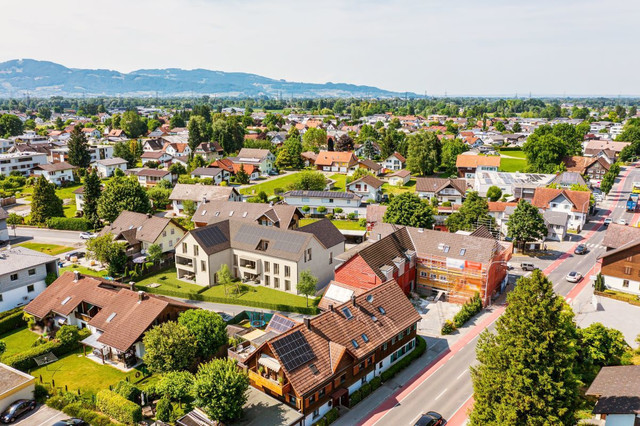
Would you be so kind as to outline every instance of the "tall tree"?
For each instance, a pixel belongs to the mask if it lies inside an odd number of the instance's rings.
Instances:
[[[235,176],[236,177],[236,181],[241,184],[248,184],[250,181],[250,177],[246,170],[245,169],[245,165],[241,164]]]
[[[290,137],[284,141],[283,145],[279,148],[275,164],[278,169],[298,169],[303,167],[303,163],[301,155],[302,153],[302,144],[299,137]]]
[[[362,149],[362,156],[367,159],[373,159],[376,155],[372,140],[370,139],[366,139],[363,144]]]
[[[201,309],[193,309],[181,313],[178,319],[178,323],[184,326],[194,336],[196,343],[198,356],[203,360],[207,360],[213,357],[228,340],[226,328],[226,324],[219,314],[212,311]]]
[[[547,234],[547,228],[543,217],[537,208],[525,200],[521,200],[512,214],[511,214],[507,223],[507,236],[526,247],[527,242],[542,240]]]
[[[442,144],[441,165],[441,170],[447,173],[451,174],[455,174],[457,171],[456,163],[458,155],[459,155],[467,151],[470,147],[460,139],[456,138],[447,140]]]
[[[195,396],[195,405],[199,407],[212,419],[226,424],[240,418],[242,414],[242,409],[247,399],[247,391],[249,384],[249,379],[246,372],[238,368],[234,359],[216,359],[205,364],[201,364],[195,378],[194,392]]]
[[[479,365],[471,368],[475,402],[470,417],[470,425],[540,425],[553,424],[574,425],[578,399],[578,380],[574,372],[576,357],[576,332],[571,311],[562,298],[553,292],[553,283],[537,270],[528,278],[520,278],[514,290],[509,294],[506,310],[497,322],[495,335],[487,330],[481,334],[476,350]]]
[[[345,133],[340,136],[337,141],[335,146],[335,150],[338,151],[353,151],[354,147],[354,143],[353,139],[349,135]]]
[[[48,182],[44,176],[39,176],[36,180],[33,191],[31,206],[31,212],[30,216],[32,224],[40,225],[44,225],[47,219],[54,217],[64,217],[63,201],[55,194],[56,186],[52,183]]]
[[[99,177],[95,168],[84,178],[84,193],[83,216],[90,221],[94,229],[100,226],[100,217],[98,213],[98,202],[102,192],[101,189],[101,182]]]
[[[310,151],[319,152],[320,148],[327,144],[327,134],[325,130],[320,128],[311,128],[306,131],[302,137],[303,146],[303,150]]]
[[[133,139],[140,137],[146,134],[147,130],[147,125],[138,114],[136,110],[129,110],[123,113],[120,121],[120,125],[121,129],[125,132],[127,136]]]
[[[290,189],[295,190],[302,190],[321,191],[325,189],[327,184],[326,179],[322,173],[315,171],[302,171],[304,172],[296,173],[294,181],[290,185]]]
[[[413,174],[432,175],[441,162],[441,155],[442,147],[440,142],[434,132],[422,132],[411,135],[408,140],[407,161],[407,167]]]
[[[105,220],[112,222],[116,219],[123,210],[127,210],[142,213],[148,213],[150,210],[150,202],[146,191],[145,191],[134,176],[129,177],[115,177],[106,184],[98,203],[98,214]]]
[[[199,115],[192,115],[188,123],[188,127],[189,135],[188,142],[189,146],[193,152],[202,142],[206,142],[210,140],[212,131],[210,122],[209,122],[203,117]]]
[[[82,168],[87,168],[91,162],[91,156],[88,147],[86,135],[79,126],[75,126],[67,143],[68,151],[68,160],[69,164]]]
[[[23,122],[16,115],[10,114],[2,114],[0,117],[0,137],[9,138],[7,137],[22,135],[24,128]]]
[[[477,192],[470,192],[457,212],[452,213],[445,221],[446,225],[450,232],[456,232],[460,230],[469,231],[473,231],[480,225],[487,225],[493,228],[495,224],[495,219],[488,214],[488,204],[486,199],[479,196]]]
[[[232,153],[237,151],[242,148],[244,140],[244,127],[239,123],[235,117],[227,117],[221,114],[215,114],[212,125],[212,140],[219,142],[227,154]]]
[[[127,161],[127,168],[135,168],[137,161],[136,155],[131,151],[130,145],[125,142],[117,142],[114,146],[114,151],[112,156],[120,158]]]
[[[523,146],[523,151],[527,158],[529,170],[536,173],[552,173],[556,167],[568,153],[567,146],[562,139],[550,133],[539,136],[530,135],[528,139]]]
[[[197,352],[197,345],[194,337],[188,329],[184,326],[172,321],[169,321],[154,327],[145,333],[143,340],[145,351],[143,358],[146,365],[152,372],[159,373],[167,373],[173,371],[177,371],[186,370],[192,365]]]
[[[420,228],[431,228],[434,222],[432,208],[424,201],[419,198],[416,194],[408,192],[404,192],[391,200],[383,218],[384,223],[389,223]]]

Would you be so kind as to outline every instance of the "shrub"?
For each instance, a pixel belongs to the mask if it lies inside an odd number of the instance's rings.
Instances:
[[[11,367],[25,371],[37,367],[34,358],[45,354],[51,352],[59,358],[59,357],[72,351],[79,347],[78,342],[87,337],[91,332],[87,329],[82,329],[77,334],[77,340],[69,341],[65,344],[64,344],[57,339],[29,349],[20,353],[15,354],[4,358],[3,362]]]
[[[42,385],[38,384],[35,384],[34,391],[34,399],[40,403],[44,402],[49,395],[47,388]]]
[[[169,399],[165,398],[161,398],[158,402],[156,406],[156,419],[165,422],[167,422],[171,420],[172,405]]]
[[[46,224],[48,228],[62,230],[85,231],[89,231],[92,227],[90,221],[84,218],[54,217],[47,219]]]
[[[322,206],[317,207],[317,212],[319,213],[323,213],[327,210],[325,206],[321,205]]]
[[[462,327],[465,323],[482,310],[482,301],[479,294],[477,292],[472,298],[463,305],[461,309],[454,317],[453,321],[457,329],[458,328]]]
[[[0,312],[0,320],[18,312],[22,312],[22,307],[18,307],[2,312]]]
[[[0,335],[1,335],[19,328],[21,328],[27,325],[27,321],[24,319],[22,310],[20,310],[10,314],[1,319],[0,320]]]
[[[355,390],[349,397],[349,403],[350,407],[352,407],[359,403],[362,399],[362,395],[360,391],[361,390]]]
[[[377,376],[373,378],[370,383],[372,388],[371,390],[372,392],[376,390],[381,386],[382,382],[380,376]]]
[[[361,218],[358,223],[360,227],[365,228],[367,224],[367,222],[366,218]]]
[[[325,217],[330,220],[333,220],[334,216],[333,214],[329,213],[330,214],[326,214]]]
[[[79,400],[79,396],[73,393],[67,392],[62,393],[54,395],[46,400],[46,405],[58,410],[61,410],[68,405],[78,401]]]
[[[338,207],[334,209],[334,213],[339,214],[343,212],[343,209],[339,207]]]
[[[107,426],[115,424],[109,417],[102,415],[91,410],[85,408],[81,402],[76,402],[68,405],[62,408],[62,411],[66,414],[72,417],[81,418],[86,422],[94,426]]]
[[[446,201],[441,204],[444,207],[451,207],[452,205],[453,204],[449,201]]]
[[[283,188],[277,187],[276,188],[275,187],[273,191],[274,193],[274,194],[278,195],[283,193],[286,191]]]
[[[113,391],[130,401],[135,402],[139,401],[140,399],[141,390],[129,382],[124,380],[117,383]]]
[[[178,405],[174,405],[173,408],[171,415],[171,421],[174,422],[178,419],[182,417],[186,414],[185,409],[184,409]]]
[[[447,335],[453,333],[456,329],[454,322],[450,320],[446,320],[444,324],[441,329],[441,334],[443,335]]]
[[[354,220],[358,217],[357,216],[355,212],[352,212],[347,214],[347,218],[350,220]]]
[[[56,339],[63,345],[69,345],[74,343],[78,341],[79,330],[76,326],[70,325],[64,325],[56,332]]]
[[[314,426],[327,426],[333,423],[338,419],[339,415],[338,409],[334,407],[325,414],[318,422],[314,423]]]
[[[58,277],[57,273],[55,272],[51,272],[47,274],[45,278],[45,282],[46,286],[48,286],[52,284]]]
[[[99,410],[105,414],[123,423],[130,424],[135,424],[142,420],[142,416],[141,407],[118,394],[107,389],[103,389],[96,394],[96,404]]]

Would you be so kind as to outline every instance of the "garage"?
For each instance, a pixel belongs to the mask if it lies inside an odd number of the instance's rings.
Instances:
[[[0,412],[2,412],[13,402],[20,399],[33,399],[35,384],[35,377],[10,367],[4,364],[0,363]]]

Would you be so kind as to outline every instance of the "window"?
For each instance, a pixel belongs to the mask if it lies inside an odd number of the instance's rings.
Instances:
[[[325,388],[323,388],[319,391],[318,396],[319,399],[325,396],[326,392],[325,393]]]
[[[627,266],[626,265],[624,270],[625,274],[630,275],[631,273],[631,267]]]
[[[310,396],[309,399],[309,404],[311,404],[315,402],[315,394],[314,394]],[[315,413],[314,411],[314,415],[315,417]]]
[[[388,347],[388,343],[386,342],[385,342],[382,347],[382,350],[385,351],[386,351]]]
[[[319,415],[319,409],[315,409],[317,410],[314,410],[313,415],[314,418],[317,418]]]
[[[270,272],[270,263],[265,261],[264,264],[264,268],[266,273]]]
[[[366,376],[366,375],[362,377],[361,380],[361,385],[363,385],[367,383]]]
[[[285,280],[285,289],[286,291],[290,291],[291,289],[291,284],[290,280]]]
[[[11,274],[10,278],[11,280],[12,281],[16,281],[18,279],[18,275],[16,272],[15,274]]]
[[[342,312],[344,315],[346,319],[351,319],[353,316],[349,308],[347,307],[343,308],[342,307]]]
[[[167,232],[166,234],[166,230],[162,232],[164,233],[162,234],[164,238],[165,236],[166,238]]]
[[[445,283],[447,281],[447,277],[443,275],[440,275],[439,278],[440,281],[444,281]]]
[[[460,248],[460,256],[464,256],[466,252],[466,248],[462,248],[461,250]]]
[[[290,277],[290,267],[286,265],[285,264],[284,271],[284,276],[286,277]]]
[[[332,264],[333,262],[333,254],[334,253],[330,252],[329,260],[329,264]]]
[[[182,243],[182,249],[183,253],[187,253],[187,243]]]
[[[27,290],[29,293],[34,291],[35,289],[34,290],[34,285],[32,284],[33,285],[28,285],[27,288]]]
[[[233,265],[236,266],[238,265],[238,256],[236,255],[234,255],[233,260]]]
[[[199,247],[198,245],[194,245],[193,247],[194,255],[197,256],[199,255]]]
[[[398,337],[394,336],[391,341],[391,343],[392,345],[396,343],[397,338]]]
[[[622,287],[624,288],[628,288],[629,286],[629,280],[623,280],[623,282]]]
[[[201,260],[201,271],[205,272],[206,270],[206,262],[203,260]]]
[[[34,268],[28,270],[28,275],[30,275],[31,276],[36,274],[36,269]]]
[[[173,240],[169,240],[169,247],[173,247]]]
[[[258,245],[257,248],[258,251],[267,251],[269,244],[270,243],[266,240],[261,240]]]
[[[368,336],[364,333],[362,333],[361,336],[364,342],[367,343],[369,342],[369,340]]]
[[[173,235],[175,234],[175,229],[173,228],[172,227],[170,232],[172,236]]]
[[[435,280],[437,277],[435,273],[430,273],[429,278],[433,280]]]
[[[627,261],[632,262],[633,260],[633,256],[628,256],[626,259]]]
[[[0,295],[0,302],[4,301],[3,300],[3,297],[1,293]]]
[[[334,201],[334,199],[329,199],[329,203],[333,203]]]
[[[420,277],[425,278],[427,277],[427,273],[424,271],[420,271]]]
[[[279,274],[279,264],[275,263],[274,262],[273,267],[274,274]]]
[[[309,248],[307,250],[307,257],[310,262],[312,259],[312,250],[313,249]]]
[[[291,403],[295,405],[297,401],[295,396],[290,394],[289,397],[290,404]]]
[[[381,306],[379,306],[378,309],[381,314],[385,315],[386,313],[385,309]]]
[[[357,349],[359,348],[359,346],[358,342],[354,339],[352,339],[351,342],[354,348]]]
[[[270,277],[267,275],[264,276],[265,284],[267,286],[271,285],[270,284]]]
[[[279,278],[275,277],[274,278],[274,288],[279,288],[279,284],[280,282]]]

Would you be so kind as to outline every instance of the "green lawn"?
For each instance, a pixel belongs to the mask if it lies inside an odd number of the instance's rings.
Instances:
[[[522,159],[506,158],[501,158],[501,162],[499,170],[503,172],[524,172],[526,169],[528,164],[526,159]]]
[[[358,220],[350,221],[352,220],[332,220],[332,222],[338,229],[347,230],[365,230],[365,227],[361,227]],[[301,219],[299,223],[301,227],[320,220],[321,219]]]
[[[522,150],[521,148],[505,148],[499,150],[499,153],[505,155],[519,158],[523,159],[527,159],[525,154]]]
[[[333,180],[335,180],[334,186],[333,186],[332,190],[344,192],[346,188],[346,180],[347,176],[343,174],[335,174],[329,177],[329,178]]]
[[[31,331],[26,327],[0,336],[0,341],[3,341],[6,345],[6,350],[3,355],[4,357],[28,350],[38,338],[38,334]]]
[[[73,247],[69,247],[60,245],[52,244],[48,244],[32,242],[27,242],[18,245],[20,246],[54,256],[74,249]]]
[[[76,265],[71,265],[59,269],[59,273],[61,274],[67,271],[77,271],[84,275],[89,275],[93,276],[102,277],[107,275],[107,271],[106,269],[99,271],[97,271],[87,267]]]
[[[64,208],[64,212],[66,217],[75,217],[76,213],[75,193],[72,192],[83,185],[75,185],[73,186],[69,186],[62,188],[57,189],[56,192],[57,196],[64,201],[66,200],[70,200],[69,204],[65,204],[63,208]]]
[[[415,192],[416,179],[410,179],[405,186],[399,186],[391,185],[388,183],[384,183],[382,187],[383,193],[390,194],[398,195],[405,192]]]
[[[156,274],[137,282],[138,285],[147,286],[154,283],[161,284],[158,288],[162,288],[174,291],[197,292],[203,288],[202,286],[182,281],[177,278],[175,267],[170,269]]]
[[[287,191],[289,186],[296,178],[297,173],[292,173],[285,176],[280,177],[267,180],[263,183],[258,184],[248,187],[240,189],[240,193],[246,195],[256,195],[262,191],[263,191],[269,196],[274,195],[274,189],[279,188],[284,189],[282,190]]]

